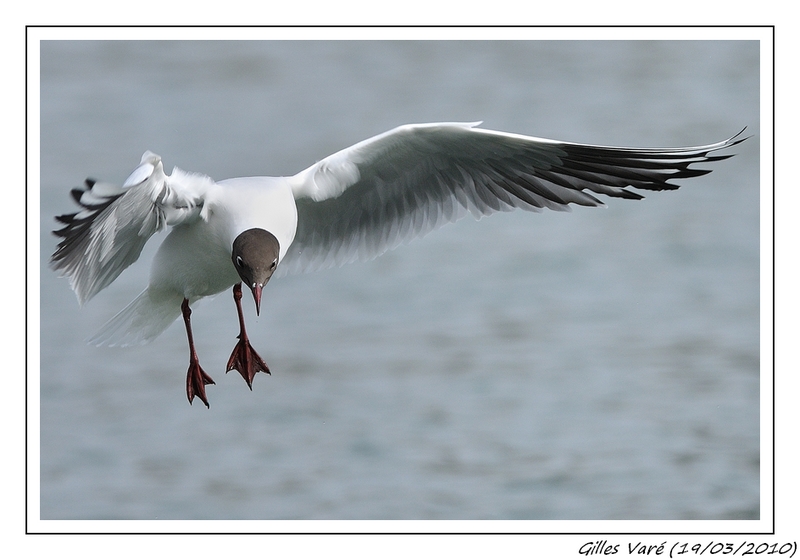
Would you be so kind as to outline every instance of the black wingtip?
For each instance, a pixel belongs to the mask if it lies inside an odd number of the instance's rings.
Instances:
[[[74,188],[72,189],[71,189],[70,193],[72,197],[75,201],[76,203],[81,204],[81,198],[82,196],[86,191],[79,188]]]
[[[738,138],[747,130],[747,126],[745,126],[736,134],[729,138],[727,142],[730,143],[725,147],[731,147],[739,144],[754,136],[755,135],[749,135],[744,137]]]

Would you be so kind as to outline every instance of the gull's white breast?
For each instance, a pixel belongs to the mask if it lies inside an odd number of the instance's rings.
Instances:
[[[283,178],[247,177],[222,181],[211,186],[206,193],[203,210],[197,220],[174,227],[157,252],[151,272],[150,290],[177,292],[192,301],[202,297],[217,294],[240,280],[231,261],[231,252],[234,239],[243,231],[253,228],[265,229],[275,235],[280,244],[280,259],[285,255],[294,238],[297,225],[297,213],[293,195],[287,181]]]

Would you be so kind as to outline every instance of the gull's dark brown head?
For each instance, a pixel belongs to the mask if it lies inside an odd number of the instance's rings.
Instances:
[[[257,313],[260,313],[260,305],[262,289],[267,283],[276,269],[278,263],[280,247],[277,239],[268,231],[258,228],[254,228],[245,231],[238,235],[234,241],[231,255],[232,261],[244,285],[251,289],[255,301]]]

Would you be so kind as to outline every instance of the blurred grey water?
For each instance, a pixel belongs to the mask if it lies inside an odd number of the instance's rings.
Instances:
[[[637,42],[350,42],[62,42],[41,43],[41,517],[45,519],[719,519],[759,517],[759,44],[723,41]],[[148,148],[162,155],[167,171],[174,165],[215,177],[293,174],[336,150],[402,123],[484,120],[484,127],[577,142],[651,146],[702,144],[724,139],[746,125],[752,137],[710,175],[686,182],[678,192],[651,193],[641,202],[611,200],[607,209],[577,209],[570,213],[502,213],[477,221],[467,218],[371,262],[272,282],[265,294],[261,318],[246,308],[251,337],[274,374],[257,376],[252,394],[237,373],[222,373],[237,333],[236,313],[228,292],[198,306],[193,316],[200,360],[218,384],[207,389],[212,409],[186,403],[184,383],[188,354],[182,325],[176,324],[148,347],[94,348],[82,342],[143,289],[159,237],[150,242],[141,260],[81,310],[68,286],[45,266],[55,246],[53,215],[74,211],[68,192],[87,176],[120,182]]]

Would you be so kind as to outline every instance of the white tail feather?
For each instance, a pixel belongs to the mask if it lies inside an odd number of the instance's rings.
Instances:
[[[103,345],[112,346],[128,346],[148,343],[169,327],[180,314],[180,308],[182,301],[182,296],[176,293],[154,292],[147,288],[138,297],[106,323],[96,334],[89,339],[88,343],[99,346]]]

